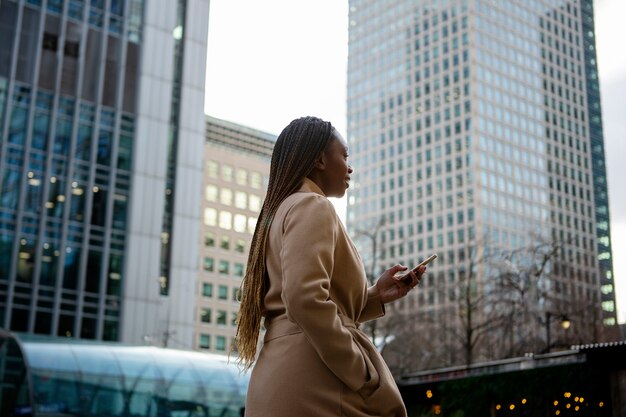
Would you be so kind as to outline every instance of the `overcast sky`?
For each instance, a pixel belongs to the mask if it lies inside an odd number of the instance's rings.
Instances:
[[[305,115],[315,115],[331,121],[341,132],[345,134],[346,104],[347,29],[348,0],[211,0],[210,8],[205,112],[210,115],[276,134],[293,119]],[[626,321],[626,222],[626,193],[622,183],[626,177],[626,57],[623,44],[626,37],[626,0],[595,0],[596,36],[601,89],[605,145],[607,164],[614,264],[620,311],[620,321]],[[338,203],[340,213],[345,202]]]

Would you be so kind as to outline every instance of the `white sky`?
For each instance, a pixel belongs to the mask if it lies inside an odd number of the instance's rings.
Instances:
[[[295,118],[306,115],[314,115],[330,121],[344,134],[346,125],[346,85],[348,0],[210,0],[205,112],[210,115],[275,134]],[[596,0],[596,33],[603,113],[604,132],[607,161],[613,252],[618,303],[620,322],[626,322],[626,255],[626,199],[626,195],[618,183],[626,177],[626,166],[621,159],[626,155],[626,119],[623,112],[626,107],[626,56],[623,52],[623,41],[626,37],[626,0]],[[342,198],[336,205],[343,216],[345,203]]]

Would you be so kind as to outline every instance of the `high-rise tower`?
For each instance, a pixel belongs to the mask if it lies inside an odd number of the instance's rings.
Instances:
[[[441,256],[430,268],[422,288],[399,304],[399,314],[417,314],[438,329],[436,341],[453,345],[460,339],[467,355],[468,343],[485,344],[473,358],[503,356],[505,348],[523,340],[527,349],[536,349],[552,337],[549,345],[597,338],[602,324],[615,324],[616,316],[609,233],[608,202],[591,1],[401,0],[386,2],[350,1],[348,85],[348,137],[356,182],[348,199],[347,222],[360,244],[366,264],[374,259],[383,266],[399,262],[411,265],[435,251]],[[566,332],[558,331],[555,318],[568,318],[573,326]],[[374,239],[379,249],[374,255],[371,250]],[[359,233],[371,239],[358,239]]]
[[[157,343],[178,341],[178,346],[191,347],[193,342],[193,303],[197,266],[197,244],[204,135],[204,116],[203,112],[208,0],[183,0],[164,2],[107,0],[86,2],[81,0],[5,0],[0,6],[0,326],[10,330],[94,339],[140,343],[151,340]]]

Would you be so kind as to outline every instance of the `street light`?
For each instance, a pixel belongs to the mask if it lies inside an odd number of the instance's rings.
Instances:
[[[552,318],[560,319],[560,323],[561,327],[565,330],[569,329],[571,325],[571,322],[567,316],[563,314],[555,314],[548,311],[545,314],[546,339],[547,345],[545,350],[548,354],[551,349],[550,326],[550,322]]]

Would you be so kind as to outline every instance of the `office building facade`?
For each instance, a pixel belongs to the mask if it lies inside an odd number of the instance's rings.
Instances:
[[[455,337],[473,343],[487,342],[475,320],[483,316],[485,329],[505,320],[493,311],[505,311],[512,317],[498,337],[533,341],[530,350],[549,339],[576,340],[593,340],[602,324],[616,324],[615,297],[609,234],[609,218],[598,81],[591,1],[441,1],[350,1],[348,85],[348,137],[356,180],[348,200],[347,223],[357,237],[360,230],[379,230],[377,254],[372,254],[369,239],[359,241],[366,264],[374,259],[383,266],[399,262],[411,265],[434,252],[439,253],[420,289],[398,305],[399,314],[416,314],[440,329],[436,341],[453,345]],[[554,317],[571,319],[569,334],[559,334]],[[494,353],[496,341],[482,350],[485,360],[504,353]]]
[[[193,309],[188,302],[192,298],[197,271],[197,226],[199,215],[204,116],[203,112],[208,0],[183,0],[161,3],[140,0],[87,2],[75,0],[9,0],[0,2],[0,246],[0,327],[15,331],[90,339],[162,344],[174,333],[180,347],[192,347]]]
[[[238,300],[241,282],[245,272],[249,247],[265,194],[269,172],[270,160],[276,136],[234,123],[207,116],[206,121],[206,140],[204,152],[204,172],[202,214],[202,232],[199,240],[200,268],[196,291],[196,320],[194,345],[196,349],[225,354],[230,352],[236,329],[236,321],[239,304]]]

